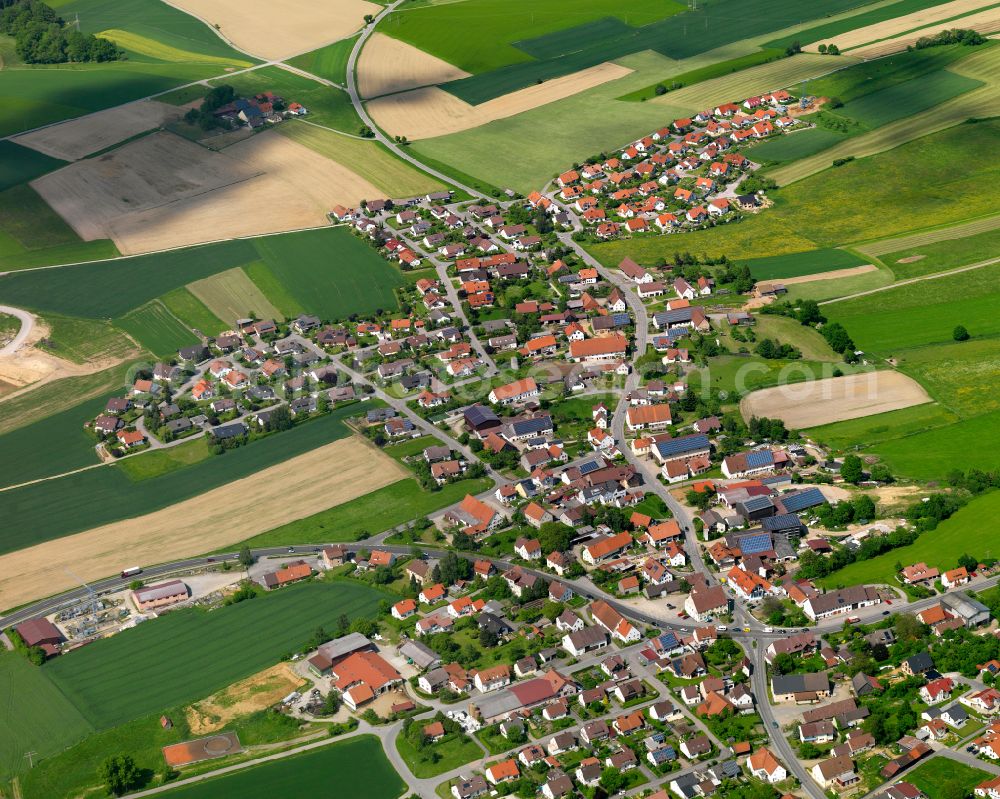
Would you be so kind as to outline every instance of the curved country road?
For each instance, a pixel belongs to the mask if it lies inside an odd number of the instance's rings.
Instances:
[[[34,326],[35,318],[32,314],[24,310],[4,305],[0,305],[0,313],[12,315],[20,320],[21,326],[18,332],[10,342],[0,349],[0,356],[14,354],[21,347],[28,337]]]

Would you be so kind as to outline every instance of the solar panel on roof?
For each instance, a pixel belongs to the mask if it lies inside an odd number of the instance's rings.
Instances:
[[[703,435],[694,435],[681,438],[669,440],[661,442],[657,442],[655,446],[660,455],[664,457],[681,453],[695,451],[702,449],[706,449],[710,446],[707,436]]]
[[[770,465],[773,463],[773,453],[769,450],[759,450],[746,453],[746,460],[747,466],[752,468]]]
[[[753,512],[772,507],[773,504],[769,496],[753,496],[741,503],[747,512]]]
[[[820,505],[825,502],[825,498],[822,493],[818,488],[809,488],[802,491],[782,496],[781,499],[782,504],[788,513],[794,513],[802,510]]]
[[[612,318],[615,324],[619,326],[623,326],[628,324],[630,320],[629,314],[624,312],[612,314]]]
[[[603,467],[595,461],[589,461],[582,464],[578,467],[581,475],[586,475],[599,469]]]
[[[749,555],[758,554],[772,550],[773,546],[770,535],[765,533],[749,535],[740,538],[739,541],[741,551],[744,556]]]
[[[781,530],[798,527],[801,525],[799,518],[793,514],[786,513],[763,519],[761,523],[764,528],[770,530]]]

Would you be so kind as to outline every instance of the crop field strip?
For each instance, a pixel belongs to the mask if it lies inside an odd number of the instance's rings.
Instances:
[[[837,249],[823,249],[755,259],[742,262],[750,268],[752,276],[759,280],[777,280],[808,275],[860,266],[868,262],[845,250]]]
[[[380,601],[390,595],[360,583],[333,581],[289,587],[269,595],[211,612],[198,609],[184,609],[93,644],[45,666],[43,672],[97,729],[106,729],[150,713],[203,698],[274,663],[301,644],[319,625],[333,630],[340,613],[352,619],[374,616]]]
[[[181,323],[160,300],[154,300],[115,321],[116,325],[125,331],[145,349],[157,356],[168,357],[175,356],[178,349],[185,346],[197,344],[199,340],[190,329]]]
[[[853,246],[857,251],[873,257],[879,257],[940,242],[963,238],[1000,229],[1000,214],[950,226],[934,228],[904,236],[878,240]]]
[[[398,307],[392,289],[404,282],[401,273],[345,227],[330,227],[307,231],[245,239],[66,267],[10,274],[0,278],[0,301],[18,307],[97,319],[122,317],[140,306],[198,280],[261,260],[303,309],[326,318],[340,318],[353,312],[361,314]],[[95,281],[117,285],[116,292],[92,292]]]
[[[123,471],[110,465],[11,490],[3,496],[8,509],[0,536],[0,553],[10,552],[38,543],[165,508],[342,438],[350,434],[342,419],[360,412],[356,406],[345,406],[327,415],[186,468],[171,472],[157,479],[133,483]],[[54,423],[45,426],[47,436],[58,426]]]
[[[288,785],[294,784],[298,796],[320,796],[335,783],[338,793],[347,796],[363,796],[367,799],[394,799],[407,788],[389,763],[377,737],[366,735],[329,745],[297,756],[267,763],[218,778],[169,791],[164,795],[170,799],[214,799],[221,795],[238,796],[242,799],[271,799],[276,796],[287,795]]]
[[[260,318],[284,321],[284,317],[240,267],[236,267],[188,284],[186,288],[216,316],[232,326],[238,318]]]
[[[847,139],[817,154],[769,171],[769,176],[783,186],[796,182],[825,169],[836,159],[865,157],[896,148],[908,142],[961,124],[970,118],[985,119],[1000,115],[1000,47],[990,47],[976,51],[967,58],[951,65],[948,70],[959,75],[981,81],[984,85],[916,114],[889,123],[869,132]]]
[[[184,286],[171,291],[159,298],[176,318],[193,330],[199,331],[205,335],[213,336],[226,330],[230,327],[217,317]]]

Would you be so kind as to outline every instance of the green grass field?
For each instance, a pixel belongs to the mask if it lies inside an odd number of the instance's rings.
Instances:
[[[1000,338],[987,338],[955,343],[945,343],[901,351],[898,356],[899,368],[921,383],[936,400],[963,418],[1000,410],[1000,398],[993,389],[1000,378]]]
[[[236,267],[188,284],[187,289],[210,310],[212,314],[225,321],[229,326],[233,326],[237,319],[246,318],[267,318],[283,321],[284,317],[248,276],[243,269]]]
[[[870,449],[886,442],[950,425],[959,420],[955,414],[935,402],[875,415],[838,422],[804,431],[806,435],[823,445],[839,451],[845,451],[857,448]]]
[[[1000,264],[947,276],[909,283],[867,296],[826,304],[822,309],[827,318],[843,323],[857,344],[863,349],[885,355],[907,348],[952,341],[952,331],[957,324],[964,324],[973,336],[989,336],[1000,332],[1000,289],[996,283],[1000,270]]]
[[[995,258],[1000,254],[1000,228],[960,238],[941,241],[905,248],[880,256],[880,260],[892,269],[898,279],[904,279],[944,271]],[[918,256],[919,260],[900,264],[901,259],[910,259]]]
[[[349,432],[342,420],[359,412],[356,406],[345,406],[317,419],[184,468],[169,472],[156,479],[133,482],[124,471],[113,467],[103,467],[16,489],[5,494],[5,524],[0,532],[0,552],[8,552],[36,543],[134,516],[138,512],[148,513],[184,500],[289,459],[346,436]],[[234,542],[241,536],[238,530],[233,530]]]
[[[995,454],[1000,448],[1000,413],[993,412],[977,416],[946,426],[884,442],[871,448],[886,463],[894,474],[917,480],[939,480],[953,470],[965,471],[973,467],[986,470],[995,468],[996,462]]]
[[[337,617],[346,613],[350,618],[373,617],[380,601],[390,595],[360,583],[333,581],[291,587],[209,613],[200,609],[183,609],[92,644],[46,665],[42,670],[97,729],[105,729],[165,708],[198,700],[277,662],[285,655],[296,651],[317,627],[335,630]]]
[[[342,85],[344,84],[349,56],[358,37],[355,36],[332,44],[314,51],[286,60],[289,65]]]
[[[4,650],[0,652],[0,759],[0,784],[13,775],[28,769],[27,752],[34,752],[36,760],[49,756],[91,732],[93,728],[77,709],[46,676],[41,669],[31,664],[22,655]]]
[[[262,261],[255,261],[245,266],[243,270],[262,295],[272,303],[282,317],[287,319],[296,317],[303,312],[303,308],[291,293],[286,285],[277,279],[269,267]]]
[[[199,330],[206,335],[213,336],[230,327],[217,317],[184,286],[164,294],[160,299],[172,314],[193,330]]]
[[[482,750],[470,737],[449,737],[439,743],[433,744],[420,752],[406,739],[401,735],[396,738],[396,748],[413,774],[419,778],[433,777],[458,768],[482,757]],[[431,760],[435,754],[439,759]]]
[[[218,779],[170,791],[166,795],[173,799],[214,799],[220,796],[238,796],[244,799],[270,799],[276,796],[290,797],[288,785],[294,785],[294,795],[303,797],[322,794],[335,784],[337,792],[347,795],[363,795],[372,799],[394,799],[407,788],[387,760],[378,739],[374,736],[365,735],[340,742],[293,757],[247,769]]]
[[[49,156],[30,148],[22,146],[10,140],[0,140],[0,191],[25,183],[66,164],[66,162]]]
[[[847,364],[827,361],[793,360],[767,360],[757,357],[742,357],[734,355],[725,355],[711,359],[709,366],[696,369],[689,373],[689,382],[692,388],[702,387],[708,380],[712,388],[740,396],[757,389],[783,384],[822,379],[834,376],[833,370],[838,369],[845,374],[866,370]]]
[[[743,263],[749,267],[754,278],[761,280],[779,280],[783,278],[797,277],[859,266],[869,262],[849,252],[838,249],[822,249],[793,254],[752,259]]]
[[[144,348],[158,356],[166,356],[175,355],[177,350],[181,347],[198,343],[198,338],[174,316],[160,300],[154,300],[116,320],[116,324],[132,336]]]
[[[953,786],[957,784],[963,795],[969,795],[977,784],[991,777],[989,772],[969,766],[946,757],[938,757],[918,766],[907,775],[907,780],[911,782],[931,799],[942,799],[954,791]]]
[[[638,90],[628,93],[616,99],[629,102],[640,102],[657,97],[656,88],[661,85],[672,90],[744,70],[750,67],[773,61],[784,56],[784,50],[768,48],[741,56],[713,63],[693,70],[669,77]]]
[[[941,70],[928,75],[911,79],[907,81],[853,100],[831,113],[857,121],[867,129],[872,129],[926,110],[967,92],[984,85],[981,81],[945,70]]]
[[[82,364],[103,359],[119,359],[134,354],[136,348],[123,332],[106,321],[45,313],[42,318],[44,323],[49,329],[49,333],[39,345],[41,349],[75,363]]]
[[[983,520],[993,518],[1000,510],[1000,492],[995,491],[974,499],[949,519],[941,523],[936,530],[923,534],[912,545],[900,548],[868,560],[857,562],[819,581],[825,587],[830,588],[839,585],[847,585],[879,583],[893,583],[895,572],[894,564],[898,562],[905,564],[923,562],[942,570],[954,568],[960,555],[965,552],[984,558],[987,549],[993,549],[996,539],[991,525],[983,524]]]
[[[782,343],[788,343],[799,348],[804,359],[812,361],[821,361],[839,363],[843,357],[833,351],[822,336],[813,327],[805,326],[790,317],[776,315],[762,314],[757,317],[757,321],[754,329],[758,339],[767,337],[776,339]]]
[[[17,484],[93,465],[99,462],[94,449],[95,441],[84,432],[82,425],[102,411],[107,401],[108,393],[85,400],[33,423],[0,435],[0,447],[6,456],[0,460],[0,487]]]
[[[1000,211],[1000,200],[978,190],[981,181],[988,185],[1000,176],[1000,164],[979,156],[1000,146],[1000,121],[989,121],[955,127],[902,144],[895,149],[804,179],[771,193],[776,206],[743,222],[685,234],[683,247],[693,252],[738,258],[780,255],[817,248],[821,249],[872,238],[871,208],[880,208],[879,231],[886,237],[924,228],[929,220],[941,225]],[[642,263],[654,263],[658,258],[671,255],[678,245],[672,238],[656,236],[589,246],[590,251],[606,264],[617,264],[626,255]]]
[[[820,127],[813,127],[771,139],[753,147],[748,153],[754,160],[761,163],[784,163],[815,154],[842,141],[848,134]]]
[[[415,479],[406,478],[395,483],[311,516],[291,522],[249,539],[247,543],[253,547],[262,547],[292,543],[315,544],[334,541],[351,541],[364,537],[363,533],[376,534],[461,501],[467,493],[477,494],[489,488],[490,482],[485,479],[468,480],[447,484],[438,492],[424,491]]]
[[[157,478],[169,473],[203,461],[213,457],[209,449],[207,436],[197,436],[189,441],[172,447],[149,451],[121,460],[117,466],[134,482]]]
[[[30,186],[21,184],[0,192],[0,271],[16,270],[59,263],[69,263],[115,257],[119,252],[110,240],[99,240],[84,242],[62,218],[58,216]],[[0,72],[0,85],[2,85],[2,72]]]
[[[400,272],[343,226],[308,231],[223,242],[167,252],[112,260],[65,269],[42,270],[0,277],[0,301],[16,306],[89,318],[120,317],[154,299],[196,281],[261,259],[302,309],[328,319],[398,307],[392,289],[404,282]],[[93,292],[94,280],[118,286],[115,292]]]
[[[894,282],[894,276],[888,268],[880,268],[875,271],[871,271],[851,276],[841,277],[834,280],[817,280],[789,285],[786,300],[793,302],[805,299],[810,299],[821,301],[887,286]]]

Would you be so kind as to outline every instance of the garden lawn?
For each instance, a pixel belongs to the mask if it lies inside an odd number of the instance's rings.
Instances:
[[[276,796],[290,797],[288,785],[294,785],[294,795],[303,797],[323,795],[335,784],[337,795],[364,796],[368,799],[394,799],[406,790],[406,785],[388,762],[376,736],[366,735],[339,742],[290,758],[286,758],[237,772],[214,780],[176,789],[165,794],[172,799],[215,799],[220,796],[238,796],[242,799],[271,799]]]
[[[1000,199],[978,189],[1000,179],[1000,161],[980,157],[1000,147],[1000,121],[991,120],[972,125],[961,125],[913,140],[892,149],[801,180],[772,193],[776,206],[743,221],[684,234],[684,248],[692,252],[740,258],[770,256],[842,245],[871,238],[871,208],[879,208],[880,230],[886,237],[924,228],[928,220],[944,224],[1000,211]],[[675,238],[667,236],[646,236],[587,246],[605,264],[617,265],[624,256],[650,265],[678,248]]]
[[[880,260],[892,270],[899,280],[947,270],[995,258],[1000,252],[1000,227],[958,239],[945,240],[907,248],[879,256]],[[899,261],[920,256],[918,260],[907,263]]]
[[[359,412],[356,405],[348,405],[286,431],[260,439],[182,469],[173,470],[155,479],[133,482],[124,471],[113,466],[88,470],[16,489],[5,494],[5,524],[0,530],[0,554],[31,545],[166,507],[349,435],[343,419]]]
[[[965,552],[977,557],[985,557],[987,550],[995,551],[996,538],[994,527],[983,520],[995,518],[1000,511],[1000,491],[994,491],[972,500],[951,517],[940,524],[937,529],[923,534],[911,545],[896,549],[871,559],[857,562],[818,581],[827,589],[840,585],[873,584],[895,584],[895,564],[924,562],[943,571],[956,567],[958,557]]]
[[[480,478],[445,484],[440,491],[424,491],[416,480],[407,478],[317,514],[291,522],[243,542],[255,548],[292,543],[313,544],[335,541],[352,541],[385,531],[459,502],[468,494],[478,494],[491,486],[489,479]]]
[[[183,443],[167,448],[147,451],[120,461],[117,466],[132,480],[136,482],[158,477],[173,471],[198,463],[211,457],[207,436],[199,435]]]
[[[22,146],[10,140],[0,140],[0,191],[25,183],[53,170],[65,165],[67,162],[49,156],[27,147]]]
[[[848,251],[837,249],[823,249],[785,255],[751,259],[742,263],[750,268],[752,276],[758,280],[780,280],[784,278],[797,277],[864,265],[869,262]]]
[[[60,263],[68,263],[114,257],[118,255],[117,247],[108,239],[84,242],[68,224],[27,184],[21,184],[0,192],[0,271],[8,271]],[[0,71],[0,87],[4,72]]]
[[[935,799],[949,795],[956,784],[963,795],[969,795],[977,784],[991,777],[990,773],[956,761],[946,757],[938,757],[918,766],[907,775],[907,780],[911,782],[928,796]]]
[[[951,342],[955,326],[962,323],[973,336],[989,336],[1000,332],[1000,288],[997,284],[1000,268],[998,264],[949,276],[910,283],[862,297],[824,304],[821,309],[828,319],[842,323],[860,348],[883,355],[898,354],[898,350],[930,344]]]
[[[46,676],[42,669],[33,665],[19,653],[0,650],[0,752],[0,783],[13,775],[27,770],[29,763],[25,753],[33,752],[36,760],[50,756],[91,732],[93,727]]]
[[[429,744],[424,750],[417,750],[403,735],[399,735],[396,740],[397,750],[414,776],[418,778],[433,777],[458,768],[484,756],[481,748],[470,738],[463,735],[451,734],[438,743]],[[432,752],[440,758],[435,761],[430,758]],[[423,724],[419,721],[414,723]]]
[[[143,348],[160,357],[175,355],[179,348],[199,343],[198,337],[175,317],[161,301],[155,300],[117,320],[116,324],[132,336]]]
[[[97,729],[106,729],[159,710],[195,701],[265,668],[299,649],[318,626],[333,630],[341,613],[352,619],[375,617],[379,603],[391,595],[360,583],[333,581],[297,585],[210,612],[200,608],[182,609],[95,643],[48,663],[42,670]]]
[[[956,415],[937,403],[926,403],[920,405],[870,416],[838,422],[805,430],[803,434],[822,445],[840,451],[852,450],[856,448],[869,449],[886,442],[950,425],[959,420]]]

